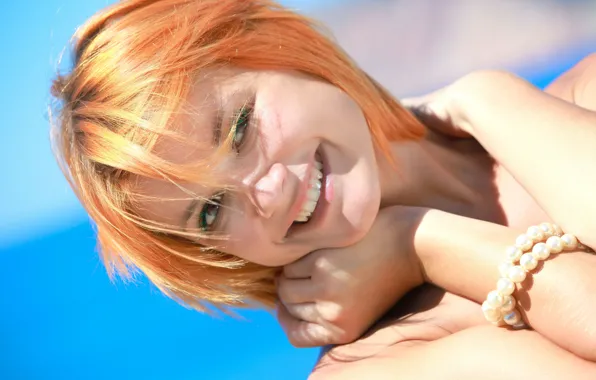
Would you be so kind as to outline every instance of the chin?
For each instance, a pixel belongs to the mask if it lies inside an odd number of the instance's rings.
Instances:
[[[374,201],[367,202],[365,209],[360,213],[351,218],[347,218],[342,224],[340,231],[342,236],[338,239],[342,241],[341,242],[340,246],[343,247],[349,246],[357,243],[363,239],[369,232],[378,214],[380,200],[376,202]]]

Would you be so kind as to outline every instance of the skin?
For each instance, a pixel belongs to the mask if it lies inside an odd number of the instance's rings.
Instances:
[[[324,355],[311,378],[338,379],[362,378],[363,374],[377,378],[394,378],[398,373],[401,378],[432,379],[440,373],[442,378],[472,379],[477,378],[563,378],[568,377],[589,379],[596,376],[596,365],[569,353],[535,331],[516,332],[512,334],[505,330],[493,328],[478,320],[478,313],[466,308],[470,303],[477,309],[477,304],[453,294],[436,295],[441,290],[424,287],[418,289],[406,298],[362,339],[350,345],[335,347]],[[589,56],[546,88],[548,94],[592,111],[596,110],[596,56]],[[512,224],[526,225],[546,220],[544,211],[504,169],[497,170],[496,181],[500,190],[505,213]],[[548,263],[536,277],[536,283],[531,284],[532,298],[539,305],[544,302],[534,299],[540,294],[544,279],[559,277],[552,270],[565,270],[560,266],[579,265],[584,265],[584,270],[574,270],[570,273],[580,274],[580,283],[590,284],[590,270],[594,256],[570,254]],[[581,319],[582,305],[576,305],[561,314],[537,310],[541,307],[531,307],[528,316],[531,320],[554,318],[571,315],[573,320]],[[556,329],[556,323],[543,326],[536,327],[552,333],[563,332],[562,337],[550,337],[561,342],[573,329]],[[481,269],[471,287],[483,293],[486,274]],[[589,342],[593,332],[584,330],[575,338],[575,342]],[[585,349],[579,356],[588,357],[594,354],[594,347],[581,345],[568,348]],[[339,360],[343,351],[349,351],[353,360]],[[463,357],[475,359],[465,361],[465,367],[454,365]],[[566,304],[570,302],[553,300],[549,305]],[[516,203],[522,212],[511,211]],[[571,284],[575,292],[583,287]],[[490,349],[478,351],[480,344]],[[574,293],[575,298],[587,299]],[[573,147],[581,150],[581,143]],[[423,363],[434,363],[430,368]],[[587,182],[592,177],[584,176]],[[528,301],[521,295],[523,303]],[[495,367],[496,362],[504,365]],[[529,367],[523,363],[533,363]],[[468,272],[460,268],[461,273]]]
[[[396,176],[385,162],[374,154],[362,115],[346,95],[325,84],[289,73],[259,73],[241,72],[232,82],[217,80],[213,83],[231,83],[231,91],[219,90],[220,85],[209,85],[209,80],[200,81],[191,98],[192,108],[205,109],[209,104],[206,94],[216,92],[224,99],[233,98],[229,94],[256,93],[255,112],[263,122],[259,129],[259,136],[268,136],[235,159],[225,160],[217,171],[231,173],[229,182],[244,185],[244,195],[235,195],[226,206],[235,211],[224,218],[223,229],[231,238],[220,246],[221,250],[260,264],[275,266],[288,264],[315,250],[332,247],[345,247],[359,240],[368,232],[380,205],[387,206],[398,203],[440,209],[451,213],[512,226],[525,226],[547,220],[544,204],[549,195],[539,190],[533,197],[525,190],[523,174],[511,172],[495,164],[491,156],[474,140],[454,141],[437,133],[430,133],[427,139],[419,143],[393,144],[393,155],[400,159],[400,175]],[[285,194],[296,194],[297,184],[308,171],[309,160],[322,145],[327,169],[331,174],[335,196],[331,202],[329,216],[325,222],[284,239],[290,221],[282,222],[292,208]],[[212,152],[205,148],[212,139],[207,120],[195,115],[189,120],[182,120],[180,127],[194,144],[189,151],[182,150],[172,141],[163,140],[158,147],[163,156],[175,162],[202,158]],[[408,357],[409,368],[419,368],[411,364],[433,352],[457,352],[485,339],[493,341],[501,336],[483,328],[468,326],[452,333],[457,339],[436,339],[441,349],[415,350]],[[522,347],[526,344],[538,345],[544,349],[542,357],[546,369],[555,357],[570,358],[557,362],[563,371],[581,367],[575,360],[581,360],[547,341],[534,331],[515,336],[514,343]],[[142,208],[147,217],[163,223],[176,224],[188,203],[188,199],[169,202],[171,207],[144,204]],[[185,198],[173,185],[151,181],[140,181],[142,191],[150,197]],[[208,198],[218,190],[192,184],[184,184],[193,193]],[[388,372],[403,370],[404,362],[394,360],[386,362]],[[345,127],[351,122],[350,128],[361,138],[351,139],[339,128],[326,125]],[[334,373],[352,376],[358,372],[353,365],[347,373],[335,365]],[[511,353],[494,349],[508,361]],[[425,336],[422,328],[421,337],[412,340],[436,340]],[[557,219],[569,219],[563,210],[555,211],[561,214]],[[275,129],[271,120],[281,120]],[[584,229],[577,227],[578,233],[582,238]],[[358,199],[371,199],[371,202],[357,202]],[[465,320],[455,325],[466,326]],[[375,360],[374,365],[377,371],[379,362]],[[288,96],[279,96],[287,90]],[[212,242],[199,240],[205,245]],[[292,104],[302,105],[292,109]]]
[[[241,189],[225,196],[213,229],[230,237],[225,242],[197,239],[200,244],[216,246],[219,250],[265,266],[282,266],[320,248],[348,246],[362,238],[368,231],[378,212],[381,194],[377,161],[365,120],[358,106],[344,93],[333,86],[295,73],[273,72],[249,72],[229,69],[208,73],[194,86],[189,99],[189,110],[176,122],[176,129],[189,144],[182,144],[174,139],[164,138],[157,144],[156,152],[173,163],[184,164],[207,158],[216,151],[213,141],[213,120],[218,103],[222,104],[224,121],[222,137],[229,132],[234,113],[253,98],[254,112],[237,154],[230,154],[213,170],[215,175],[223,175],[226,183]],[[196,231],[198,217],[205,202],[199,202],[186,223],[181,224],[185,210],[192,201],[189,192],[199,198],[209,198],[222,190],[197,183],[172,184],[168,182],[141,178],[138,182],[138,192],[144,195],[143,199],[159,199],[159,202],[141,201],[139,213],[144,217],[186,231]],[[333,196],[321,196],[319,207],[324,207],[326,216],[304,226],[290,227],[301,205],[300,197],[315,159],[316,151],[322,155],[327,175],[328,195],[333,191]]]
[[[171,163],[185,165],[211,157],[216,151],[213,141],[215,110],[222,103],[224,124],[222,136],[227,136],[235,113],[254,98],[254,115],[237,154],[230,153],[211,172],[240,190],[226,196],[213,229],[228,236],[228,240],[197,239],[198,243],[216,247],[222,251],[265,266],[284,266],[320,249],[346,247],[362,239],[370,229],[380,207],[397,204],[436,208],[450,212],[496,222],[505,220],[492,177],[493,159],[473,140],[454,143],[431,131],[424,141],[393,144],[391,152],[399,164],[399,173],[374,150],[369,130],[360,109],[345,93],[326,83],[292,72],[256,72],[228,69],[208,73],[196,83],[190,95],[187,109],[175,123],[175,131],[181,134],[185,143],[164,136],[156,145],[155,152]],[[138,212],[143,217],[185,232],[196,232],[198,216],[205,202],[198,202],[187,222],[181,223],[187,207],[195,200],[208,199],[222,190],[199,183],[172,183],[165,181],[139,178],[137,192],[142,195]],[[322,194],[318,205],[326,210],[324,218],[314,219],[304,226],[290,226],[297,212],[297,199],[318,151],[323,157],[326,187],[333,196]]]

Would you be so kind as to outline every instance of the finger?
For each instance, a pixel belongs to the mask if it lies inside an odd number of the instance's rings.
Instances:
[[[322,251],[318,251],[309,254],[298,260],[293,263],[287,265],[283,267],[283,272],[286,277],[292,279],[309,278],[312,274],[316,260],[320,255]]]
[[[284,304],[286,310],[295,318],[307,322],[315,323],[320,325],[324,325],[325,323],[324,319],[320,315],[317,308],[316,303],[312,302],[307,303],[293,304]]]
[[[315,301],[317,295],[314,288],[314,283],[309,279],[289,279],[282,275],[277,279],[277,291],[279,297],[284,304],[297,304]]]
[[[326,345],[332,343],[332,336],[330,331],[326,328],[318,324],[297,319],[291,315],[284,305],[279,305],[277,311],[277,317],[291,344],[297,347],[313,347]]]

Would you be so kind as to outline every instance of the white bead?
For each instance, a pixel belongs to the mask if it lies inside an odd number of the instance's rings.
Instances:
[[[532,249],[532,253],[534,257],[539,260],[546,260],[550,255],[550,250],[548,246],[544,243],[541,242],[534,245]]]
[[[497,291],[504,296],[506,296],[510,295],[514,292],[515,288],[515,284],[508,278],[502,278],[498,280],[497,285]]]
[[[543,223],[539,225],[539,227],[543,233],[546,239],[547,238],[552,237],[555,231],[554,230],[554,229],[550,223]]]
[[[515,266],[510,269],[510,270],[508,274],[509,279],[515,283],[520,283],[524,281],[526,277],[526,273],[524,269],[520,266]]]
[[[573,235],[569,234],[564,234],[561,238],[562,243],[563,241],[564,249],[567,250],[573,250],[577,248],[578,246],[578,242],[577,238]]]
[[[527,272],[528,272],[536,268],[538,264],[538,262],[537,258],[532,255],[534,254],[529,253],[525,253],[520,259],[520,266]]]
[[[547,239],[546,244],[549,247],[552,254],[556,254],[561,252],[563,250],[564,246],[563,242],[559,236],[552,236]]]
[[[503,316],[504,322],[511,326],[518,324],[521,320],[521,316],[519,312],[516,310],[514,310]]]
[[[553,224],[552,226],[555,232],[554,234],[557,236],[561,236],[563,235],[563,231],[559,225]]]
[[[499,309],[490,307],[486,301],[482,304],[482,310],[484,315],[487,320],[487,321],[495,323],[496,322],[500,321],[502,318],[502,314],[500,310]]]
[[[538,242],[543,240],[544,238],[544,234],[541,229],[537,226],[530,226],[525,234],[534,242]]]
[[[496,291],[491,291],[487,296],[486,302],[489,307],[497,309],[498,308],[502,306],[504,301],[503,296],[502,294],[495,290]]]
[[[516,239],[515,245],[523,251],[527,251],[531,248],[533,244],[533,240],[526,235],[527,234],[521,234],[523,235],[519,235]]]
[[[499,270],[500,275],[503,277],[507,277],[508,274],[510,269],[514,266],[513,265],[512,263],[507,261],[500,264],[498,268]]]
[[[520,258],[523,253],[521,249],[515,246],[510,246],[506,248],[505,253],[505,257],[506,261],[513,263],[517,262]]]
[[[501,312],[504,313],[508,313],[515,309],[516,303],[516,302],[515,298],[511,295],[506,295],[508,296],[504,296],[504,302],[501,308]]]

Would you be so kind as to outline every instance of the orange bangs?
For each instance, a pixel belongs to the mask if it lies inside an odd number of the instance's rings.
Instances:
[[[55,125],[55,152],[67,178],[96,225],[101,254],[110,275],[119,273],[127,279],[137,268],[166,294],[189,306],[202,310],[209,304],[219,307],[245,305],[248,300],[271,306],[275,298],[273,279],[276,269],[262,267],[223,253],[207,249],[162,231],[134,214],[135,196],[132,190],[135,176],[165,179],[169,178],[209,182],[207,163],[191,170],[168,162],[151,153],[158,138],[170,133],[168,128],[189,94],[190,88],[202,70],[229,65],[254,70],[295,70],[325,80],[346,92],[363,110],[377,148],[388,155],[389,141],[420,138],[424,129],[392,96],[357,67],[343,51],[321,33],[313,22],[270,1],[257,0],[129,0],[117,4],[95,15],[75,34],[74,67],[70,73],[58,76],[52,89],[54,96],[62,102]]]

